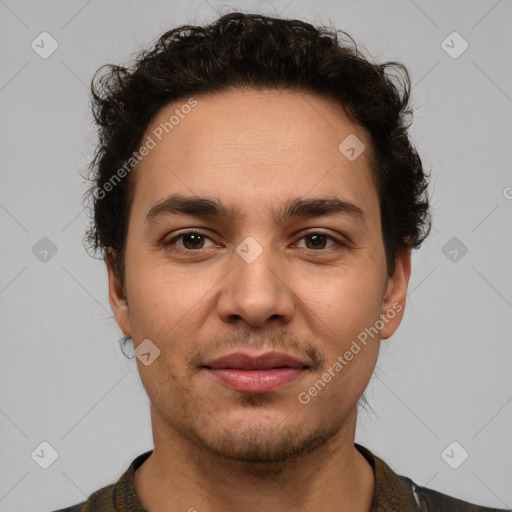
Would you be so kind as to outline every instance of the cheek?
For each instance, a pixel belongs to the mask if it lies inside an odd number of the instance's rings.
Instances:
[[[381,276],[369,266],[361,265],[360,269],[353,267],[342,267],[337,273],[330,268],[325,272],[316,272],[302,273],[295,283],[294,291],[306,313],[309,308],[325,326],[331,327],[334,332],[345,333],[354,329],[364,329],[369,322],[373,322],[379,318],[381,303]]]
[[[326,371],[331,370],[333,386],[331,386],[333,400],[338,400],[335,390],[344,389],[343,395],[350,400],[363,392],[374,369],[379,351],[379,334],[374,327],[380,316],[380,289],[377,276],[370,273],[354,273],[346,271],[346,274],[340,273],[335,280],[315,280],[319,285],[307,300],[305,307],[313,309],[309,312],[304,311],[304,316],[309,318],[311,323],[309,328],[321,342],[326,358]],[[301,294],[305,292],[308,288],[303,288]]]
[[[130,295],[130,311],[135,324],[159,337],[163,336],[172,329],[179,329],[181,325],[189,323],[196,309],[200,307],[201,301],[212,284],[208,281],[209,277],[198,272],[193,272],[189,269],[169,266],[169,263],[157,264],[148,260],[146,264],[141,262],[133,266],[133,275],[129,285]]]
[[[181,379],[187,369],[184,361],[197,350],[197,336],[211,311],[204,306],[209,303],[209,291],[218,279],[210,281],[208,275],[186,269],[172,268],[168,265],[154,264],[140,264],[134,271],[129,287],[130,293],[130,316],[133,338],[138,341],[149,339],[155,343],[161,352],[154,365],[146,366],[139,364],[139,372],[142,379],[150,385],[153,380],[160,382],[173,377]]]

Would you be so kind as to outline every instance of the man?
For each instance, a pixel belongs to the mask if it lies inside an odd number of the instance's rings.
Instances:
[[[426,174],[406,132],[410,84],[407,71],[400,63],[375,64],[364,58],[353,44],[342,43],[334,32],[299,21],[230,12],[207,27],[182,26],[163,35],[153,49],[142,54],[132,68],[111,67],[93,85],[94,111],[101,137],[93,167],[94,222],[88,240],[104,254],[108,272],[110,304],[122,333],[133,340],[140,377],[150,399],[154,449],[136,458],[117,483],[105,487],[66,511],[310,511],[335,512],[498,510],[477,506],[420,486],[398,474],[366,448],[354,443],[358,405],[376,364],[381,339],[390,338],[402,320],[411,268],[411,250],[419,247],[431,229]],[[400,72],[401,80],[390,79],[388,68]]]

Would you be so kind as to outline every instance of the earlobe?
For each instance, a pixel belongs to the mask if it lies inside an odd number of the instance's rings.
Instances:
[[[388,277],[386,288],[382,303],[381,318],[384,324],[380,334],[381,339],[387,339],[396,331],[402,320],[404,314],[409,280],[411,271],[411,247],[403,250],[397,259],[394,272],[392,276]]]
[[[119,327],[125,336],[131,336],[131,330],[130,326],[128,305],[124,290],[115,271],[112,259],[113,249],[109,247],[105,256],[105,261],[108,275],[109,297],[109,302],[117,323]]]

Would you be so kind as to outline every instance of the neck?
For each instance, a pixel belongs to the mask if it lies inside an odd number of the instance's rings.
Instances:
[[[320,510],[327,512],[369,512],[374,491],[374,476],[372,467],[354,445],[356,410],[347,420],[338,433],[330,441],[308,454],[281,462],[243,462],[222,457],[196,445],[168,426],[152,407],[152,420],[154,443],[153,454],[135,471],[134,482],[136,491],[145,509],[155,512],[193,511],[208,512],[251,512],[262,510],[285,510],[289,511]]]

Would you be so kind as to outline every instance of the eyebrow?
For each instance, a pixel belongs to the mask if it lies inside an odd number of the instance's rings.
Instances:
[[[218,218],[224,220],[232,220],[241,216],[238,210],[228,207],[219,200],[196,196],[186,196],[179,194],[173,194],[156,203],[146,215],[146,224],[152,224],[165,215],[181,214],[207,218]],[[276,211],[271,212],[274,223],[279,224],[294,218],[305,217],[316,217],[329,215],[342,214],[366,223],[366,217],[364,211],[358,206],[352,203],[333,196],[323,198],[316,198],[306,199],[299,197],[289,201]]]

